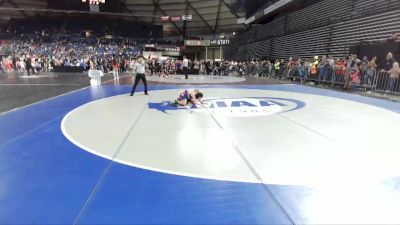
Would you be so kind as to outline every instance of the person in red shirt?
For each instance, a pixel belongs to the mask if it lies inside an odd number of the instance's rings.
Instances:
[[[119,78],[119,71],[120,65],[119,63],[115,58],[112,63],[113,71],[114,80],[118,80]]]
[[[336,63],[336,68],[334,81],[340,83],[344,83],[345,81],[344,77],[345,73],[346,65],[346,60],[343,59],[339,59]]]
[[[355,86],[359,85],[360,83],[361,72],[359,67],[360,66],[356,64],[354,67],[354,69],[350,75],[351,81],[351,90],[354,90]]]
[[[339,75],[343,76],[344,75],[344,71],[346,67],[346,63],[345,60],[341,59],[339,59],[336,63],[336,74]]]

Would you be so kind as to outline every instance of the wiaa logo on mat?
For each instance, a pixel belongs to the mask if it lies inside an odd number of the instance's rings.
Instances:
[[[180,107],[172,104],[168,101],[164,101],[160,103],[149,103],[149,109],[155,109],[164,113],[169,113],[180,110],[188,110],[195,113],[223,115],[234,117],[249,117],[273,115],[274,114],[292,111],[300,109],[304,107],[305,103],[301,101],[293,99],[260,97],[248,97],[244,98],[217,98],[203,99],[203,103],[201,106],[195,105],[191,105],[188,107]]]

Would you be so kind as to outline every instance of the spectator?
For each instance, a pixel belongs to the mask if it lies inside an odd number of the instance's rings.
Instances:
[[[346,62],[344,58],[340,59],[336,62],[336,74],[340,76],[343,76],[345,72],[346,66]]]
[[[26,59],[25,60],[26,69],[28,74],[29,76],[31,71],[33,72],[32,61],[32,60],[29,55],[28,55]]]
[[[316,56],[315,55],[313,63],[311,64],[310,73],[311,76],[316,76],[318,72],[319,58],[320,57]]]
[[[389,74],[389,85],[387,91],[394,92],[395,92],[397,88],[396,88],[398,81],[400,74],[400,70],[399,63],[394,61],[393,66],[388,72]]]
[[[377,65],[376,62],[377,58],[375,55],[368,63],[366,69],[366,71],[364,75],[364,84],[370,84],[372,83],[372,79],[374,75],[376,72]]]
[[[326,56],[322,56],[322,60],[321,61],[318,65],[319,77],[318,75],[318,80],[320,83],[322,79],[323,82],[326,82],[328,77],[328,70],[329,64]]]
[[[280,60],[276,60],[274,65],[275,77],[279,77],[280,75],[280,69],[281,67],[280,62],[281,64]]]
[[[356,56],[352,54],[348,56],[346,64],[346,67],[344,75],[344,81],[345,83],[343,88],[345,89],[349,89],[350,87],[350,76],[354,70],[356,63],[355,61],[356,57]]]
[[[393,54],[390,52],[389,52],[386,57],[386,59],[383,65],[382,71],[385,71],[386,72],[392,69],[393,67],[394,60],[393,58]]]
[[[336,68],[336,63],[333,57],[334,56],[328,56],[328,74],[331,78],[335,72]]]
[[[353,91],[355,87],[356,86],[360,84],[361,71],[358,64],[356,63],[355,62],[350,76],[351,80],[351,90]]]
[[[119,78],[119,74],[120,64],[117,59],[114,59],[112,64],[113,70],[113,72],[114,80],[118,80]]]

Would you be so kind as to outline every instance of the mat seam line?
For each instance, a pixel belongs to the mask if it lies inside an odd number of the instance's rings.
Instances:
[[[275,198],[267,184],[264,181],[257,171],[252,165],[250,161],[240,149],[238,146],[236,139],[229,134],[212,114],[208,109],[206,109],[211,118],[212,118],[219,128],[230,137],[231,141],[231,143],[237,152],[250,170],[253,174],[260,182],[260,183],[264,188],[269,196],[270,197],[271,197],[273,201],[280,211],[284,214],[291,224],[296,225],[296,224],[287,211],[276,198]]]
[[[123,147],[126,143],[129,137],[139,121],[143,114],[151,98],[151,95],[150,97],[145,105],[142,109],[139,115],[134,122],[131,127],[128,131],[121,143],[118,147],[115,153],[105,169],[91,192],[85,202],[78,214],[73,223],[73,225],[75,225],[79,224],[84,214],[87,210],[90,204],[94,198],[97,192],[104,180],[106,175],[108,174],[112,166],[115,162],[114,160],[121,151]]]
[[[335,140],[330,137],[307,126],[293,120],[288,117],[281,115],[283,114],[278,114],[278,116],[294,124],[312,132],[313,133],[314,133],[330,141],[335,142]]]
[[[62,116],[58,116],[50,120],[45,122],[38,126],[12,139],[5,142],[0,145],[0,151],[6,146],[28,135],[29,135],[34,132],[40,129],[57,120],[66,115],[64,114],[60,115]]]

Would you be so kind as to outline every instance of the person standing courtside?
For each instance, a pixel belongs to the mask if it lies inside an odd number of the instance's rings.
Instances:
[[[148,95],[147,84],[146,78],[145,75],[146,64],[143,58],[141,57],[139,57],[138,61],[134,64],[133,68],[133,72],[136,73],[135,81],[131,92],[130,96],[134,96],[133,95],[138,84],[140,80],[142,80],[144,85],[144,91],[145,95]]]
[[[182,67],[183,65],[183,71],[185,75],[185,79],[188,79],[188,73],[189,61],[186,57],[185,55],[183,58]]]
[[[31,69],[34,75],[34,70],[32,66],[32,60],[30,56],[28,55],[25,60],[26,68],[26,70],[28,74],[28,76],[32,74],[30,74],[31,71]]]

